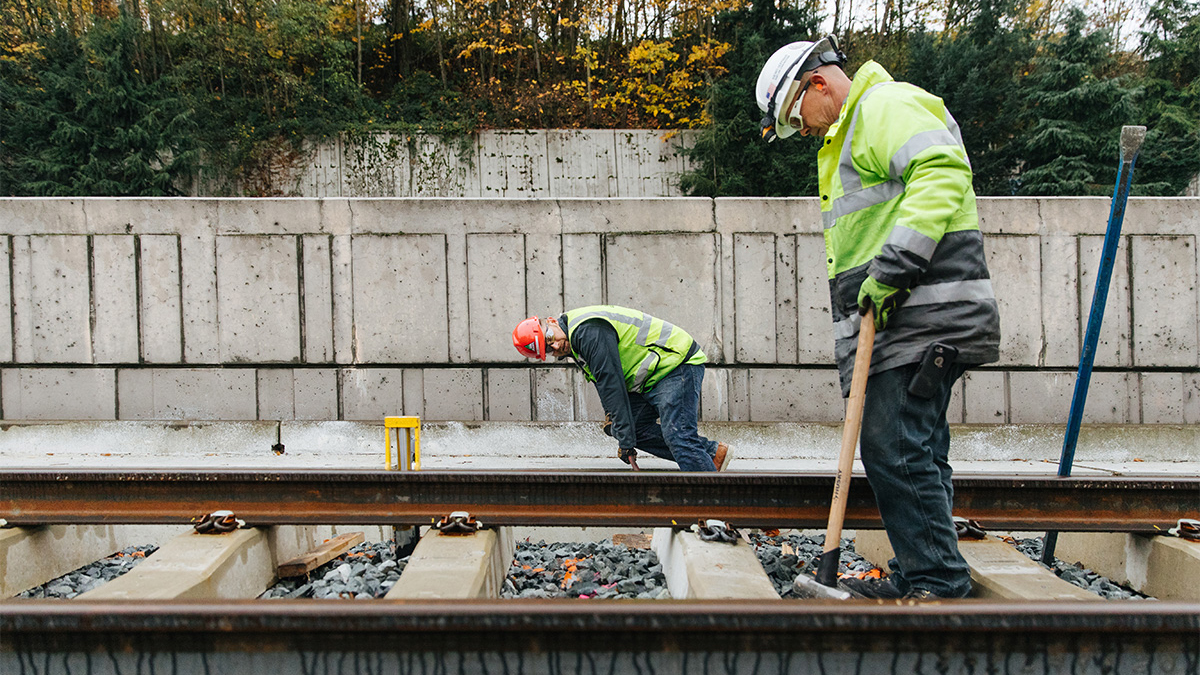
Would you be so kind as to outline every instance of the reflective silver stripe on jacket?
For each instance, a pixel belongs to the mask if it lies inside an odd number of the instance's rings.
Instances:
[[[993,288],[990,279],[974,279],[937,284],[916,286],[902,307],[995,299]],[[857,335],[861,321],[861,316],[857,314],[834,323],[834,339],[845,339]]]
[[[884,246],[889,245],[912,252],[926,260],[930,260],[938,244],[936,240],[906,226],[896,225],[892,230]]]
[[[889,174],[892,179],[866,188],[862,187],[861,177],[854,167],[852,157],[852,141],[863,102],[879,88],[896,82],[883,82],[872,86],[864,92],[857,103],[839,156],[838,173],[841,180],[843,195],[833,200],[830,210],[822,213],[823,229],[830,229],[835,225],[837,219],[848,214],[890,201],[903,194],[905,187],[902,178],[905,169],[920,152],[937,145],[963,145],[959,128],[953,117],[946,111],[947,129],[936,129],[915,134],[889,159]]]
[[[631,391],[638,393],[644,392],[645,383],[649,376],[652,365],[658,362],[659,358],[657,354],[650,353],[640,363],[634,377]]]
[[[604,318],[619,323],[635,326],[639,329],[635,339],[636,344],[640,346],[647,346],[653,319],[643,313],[641,320],[625,315],[611,312],[599,311],[592,311],[574,318],[576,325],[592,318]],[[652,344],[665,347],[666,342],[674,330],[674,325],[662,320],[662,327],[658,340]]]

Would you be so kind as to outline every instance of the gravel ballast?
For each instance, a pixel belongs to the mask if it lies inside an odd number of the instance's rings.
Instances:
[[[158,549],[156,545],[135,546],[125,548],[114,554],[52,580],[44,584],[22,592],[16,597],[38,599],[72,599],[80,594],[94,589],[128,572]]]
[[[502,598],[611,598],[668,599],[670,595],[657,555],[650,550],[603,542],[563,543],[531,542],[527,540],[517,542],[514,560],[508,571],[500,594]]]
[[[329,599],[355,599],[364,600],[384,597],[399,578],[408,561],[408,557],[396,558],[396,546],[393,541],[363,543],[355,546],[344,554],[316,568],[304,576],[285,579],[279,581],[258,597],[265,599],[291,599],[306,598]]]

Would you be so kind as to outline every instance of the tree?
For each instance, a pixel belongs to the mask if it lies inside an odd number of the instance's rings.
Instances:
[[[1013,181],[1020,159],[1013,141],[1020,133],[1020,91],[1017,78],[1033,54],[1032,36],[1017,20],[1021,10],[1013,0],[979,0],[976,4],[958,4],[959,19],[965,23],[959,32],[935,34],[920,30],[910,38],[907,72],[895,75],[941,97],[959,125],[972,164],[975,191],[981,195],[1011,195]]]
[[[1086,18],[1082,11],[1072,7],[1068,12],[1063,34],[1049,38],[1041,45],[1042,55],[1034,60],[1031,72],[1021,80],[1024,129],[1017,143],[1023,163],[1017,193],[1021,195],[1098,195],[1110,193],[1115,179],[1120,127],[1138,121],[1135,99],[1139,91],[1126,85],[1127,76],[1108,76],[1116,67],[1107,33],[1097,31],[1085,35]]]
[[[139,29],[134,20],[124,15],[115,19],[99,21],[83,38],[76,38],[60,25],[39,50],[26,53],[24,59],[3,62],[0,80],[0,128],[4,129],[4,153],[0,161],[0,181],[8,194],[45,196],[68,195],[174,195],[190,180],[196,163],[195,128],[190,112],[164,82],[151,80],[139,67]]]
[[[1179,195],[1200,171],[1200,46],[1200,3],[1195,0],[1157,0],[1150,8],[1140,46],[1146,68],[1142,106],[1143,118],[1148,128],[1146,141],[1138,161],[1135,186],[1139,194]]]
[[[708,108],[711,124],[702,130],[689,154],[698,168],[683,175],[681,181],[683,191],[695,196],[772,196],[815,195],[817,190],[816,161],[817,144],[802,141],[766,143],[761,140],[759,121],[761,116],[754,99],[755,86],[761,67],[775,50],[791,41],[811,39],[819,33],[819,18],[813,3],[798,8],[778,7],[773,0],[753,0],[749,7],[717,16],[715,37],[734,46],[727,56],[728,75],[708,85]]]

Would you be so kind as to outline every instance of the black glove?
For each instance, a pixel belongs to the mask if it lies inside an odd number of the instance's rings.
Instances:
[[[637,450],[632,448],[630,449],[619,449],[617,455],[619,459],[629,465],[634,471],[639,470],[636,460]]]

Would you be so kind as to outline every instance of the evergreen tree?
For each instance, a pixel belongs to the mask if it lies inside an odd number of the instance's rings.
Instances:
[[[976,193],[980,195],[1007,195],[1012,193],[1012,182],[1020,159],[1012,141],[1019,133],[1020,96],[1016,78],[1033,54],[1032,36],[1019,22],[1020,9],[1014,0],[979,0],[977,4],[959,6],[958,11],[965,12],[963,29],[955,33],[917,31],[910,40],[906,72],[894,74],[897,78],[913,83],[942,98],[959,125],[972,165]]]
[[[1200,3],[1195,0],[1157,0],[1150,8],[1140,47],[1146,66],[1145,93],[1142,108],[1148,130],[1135,175],[1137,194],[1179,195],[1200,171]]]
[[[1024,129],[1018,143],[1023,164],[1017,195],[1110,195],[1115,180],[1120,130],[1123,125],[1139,123],[1134,101],[1139,91],[1126,85],[1128,77],[1107,77],[1115,65],[1107,33],[1099,31],[1085,34],[1086,17],[1078,8],[1071,8],[1068,13],[1063,35],[1050,37],[1042,47],[1042,56],[1035,59],[1030,74],[1022,80]]]
[[[23,61],[5,60],[0,85],[0,128],[4,129],[4,154],[0,161],[0,175],[5,193],[16,195],[57,196],[82,195],[172,195],[190,179],[196,157],[190,112],[180,104],[177,94],[138,67],[139,26],[125,17],[98,22],[81,40],[60,27],[46,42],[44,49],[28,54]]]
[[[728,75],[709,85],[709,110],[713,124],[700,132],[690,155],[698,168],[682,175],[681,185],[686,193],[696,196],[769,196],[815,195],[817,190],[816,162],[817,144],[798,137],[768,144],[761,139],[759,123],[762,115],[755,102],[755,87],[760,70],[775,50],[793,41],[819,39],[819,18],[811,5],[797,9],[776,7],[774,0],[753,0],[748,8],[720,15],[715,29],[717,39],[734,45],[727,57]]]

